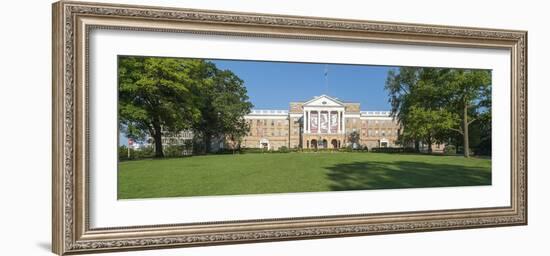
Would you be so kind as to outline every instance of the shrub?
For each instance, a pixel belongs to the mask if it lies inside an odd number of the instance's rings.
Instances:
[[[250,153],[266,153],[269,151],[261,148],[242,148],[241,151],[241,153],[245,154]]]
[[[170,146],[166,146],[162,149],[164,149],[164,153],[165,157],[180,157],[184,156],[184,154],[185,146],[181,145],[168,145]]]
[[[291,151],[285,146],[282,146],[278,148],[278,152],[281,153],[287,153]]]
[[[459,146],[456,151],[457,154],[464,154],[464,148],[463,146]],[[472,148],[470,148],[469,152],[470,156],[474,155],[474,152]]]
[[[456,155],[457,151],[455,146],[453,145],[446,145],[444,149],[444,154],[447,155]]]
[[[413,153],[417,151],[413,148],[407,147],[377,147],[375,148],[371,148],[371,152],[378,153]]]
[[[119,147],[118,152],[118,156],[120,161],[131,160],[150,158],[154,157],[155,153],[153,149],[153,147],[147,147],[139,149],[136,150],[131,148],[130,151],[130,155],[128,158],[128,147],[123,145]]]
[[[125,146],[123,145],[118,147],[118,155],[119,161],[122,161],[129,160],[128,155],[128,148]]]
[[[347,146],[347,147],[340,148],[339,151],[342,152],[353,152],[353,150],[351,146]]]

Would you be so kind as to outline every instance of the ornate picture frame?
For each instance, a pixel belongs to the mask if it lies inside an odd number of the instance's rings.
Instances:
[[[53,251],[59,255],[92,252],[210,245],[381,234],[522,225],[527,225],[527,31],[520,31],[352,20],[201,10],[62,1],[53,4],[53,107],[53,163],[53,193]],[[191,33],[253,37],[383,43],[409,45],[466,47],[486,49],[505,49],[511,52],[510,80],[511,84],[511,120],[510,205],[481,208],[321,216],[305,216],[301,217],[197,223],[103,228],[91,228],[89,224],[90,213],[89,174],[89,151],[88,66],[90,61],[88,53],[89,32],[96,29]]]

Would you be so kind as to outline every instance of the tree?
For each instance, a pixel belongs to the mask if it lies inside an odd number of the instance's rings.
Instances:
[[[118,87],[120,128],[130,137],[144,138],[147,133],[154,141],[156,157],[163,157],[162,136],[162,130],[179,131],[190,126],[192,122],[198,118],[200,113],[193,103],[194,98],[191,92],[191,88],[200,86],[201,81],[192,79],[188,65],[192,64],[194,60],[171,58],[127,57],[119,57],[119,78]]]
[[[423,140],[430,144],[427,140],[431,141],[432,134],[438,138],[446,138],[450,140],[453,136],[448,131],[456,131],[462,136],[464,147],[464,156],[469,158],[469,125],[476,120],[487,120],[476,117],[490,110],[490,72],[482,70],[470,70],[439,68],[417,68],[405,67],[398,70],[389,70],[386,85],[392,107],[392,113],[404,127],[405,141],[415,141],[416,149],[419,140]],[[445,126],[434,127],[429,123],[417,123],[419,117],[427,118],[422,112],[440,115],[434,119],[440,118],[445,124],[449,124],[446,119],[451,115],[461,122],[454,122],[454,126],[449,127]],[[430,137],[425,137],[425,131],[430,131]],[[417,128],[423,132],[413,131]]]
[[[228,136],[236,139],[246,134],[247,128],[244,116],[250,112],[252,105],[248,100],[247,92],[243,81],[230,71],[218,69],[212,62],[196,59],[165,58],[151,57],[121,57],[119,61],[119,112],[121,128],[129,137],[138,137],[143,138],[147,135],[153,138],[155,146],[155,157],[164,157],[162,141],[163,133],[168,132],[174,134],[186,129],[192,129],[196,136],[202,138],[204,152],[210,152],[211,141],[214,137],[224,139]]]
[[[455,112],[460,114],[460,118],[461,124],[456,128],[450,128],[463,136],[464,157],[469,157],[470,153],[470,140],[469,127],[475,120],[484,120],[487,122],[488,113],[490,113],[491,99],[491,76],[490,71],[484,70],[464,70],[456,69],[446,74],[446,79],[447,83],[445,87],[448,91],[448,98],[451,100],[450,109]],[[482,118],[483,114],[486,117]]]
[[[456,125],[456,115],[444,109],[434,110],[413,106],[410,110],[408,116],[409,121],[407,124],[407,128],[402,136],[405,138],[411,138],[420,139],[428,145],[428,152],[432,154],[432,144],[445,142],[446,138],[446,132],[452,127]]]
[[[194,92],[198,95],[199,101],[198,106],[200,113],[201,119],[193,124],[193,129],[197,135],[199,133],[203,141],[203,148],[205,154],[211,152],[211,142],[213,138],[218,138],[223,137],[235,141],[239,141],[247,133],[249,128],[243,116],[248,114],[253,106],[249,101],[246,88],[242,80],[230,71],[217,69],[213,63],[205,62],[206,69],[210,75],[206,87]]]
[[[419,142],[426,138],[417,136],[418,133],[412,131],[406,132],[406,131],[414,128],[409,123],[415,122],[414,117],[409,113],[414,107],[419,108],[433,110],[440,110],[445,103],[442,100],[440,88],[438,87],[440,76],[442,69],[430,68],[403,67],[398,70],[389,70],[385,88],[387,90],[390,98],[389,101],[392,107],[392,114],[404,128],[404,132],[408,135],[402,137],[403,143],[414,142],[415,149],[419,151]],[[419,123],[413,124],[418,127]]]
[[[358,145],[360,140],[360,134],[356,131],[352,131],[348,136],[348,138],[351,144],[352,144],[352,148],[355,148],[355,145]]]

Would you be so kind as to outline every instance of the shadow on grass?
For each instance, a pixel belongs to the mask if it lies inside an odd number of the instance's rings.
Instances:
[[[423,163],[406,161],[386,162],[368,161],[342,164],[338,164],[334,166],[327,167],[328,171],[327,175],[331,182],[331,190],[335,191],[354,190],[381,189],[404,188],[439,187],[460,186],[491,185],[491,173],[490,168],[447,164]]]

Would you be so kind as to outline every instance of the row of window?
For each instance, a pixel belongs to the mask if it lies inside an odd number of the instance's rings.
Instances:
[[[363,132],[363,136],[368,135],[368,137],[375,137],[382,136],[380,137],[391,136],[397,136],[398,134],[398,129],[390,129],[386,130],[384,129],[380,130],[376,129],[369,129],[366,131],[367,133],[366,135],[364,130]]]
[[[393,136],[398,137],[399,129],[369,129],[367,130],[362,130],[362,137],[380,137]],[[275,136],[287,136],[288,134],[287,129],[270,129],[265,128],[261,129],[251,129],[247,136],[264,136],[268,135]],[[299,129],[291,129],[291,133],[294,135],[298,135]],[[353,128],[349,129],[347,133],[355,132],[359,129]]]
[[[259,119],[257,120],[247,122],[251,125],[257,124],[255,125],[259,126],[261,125],[265,126],[269,125],[274,126],[288,125],[288,122],[285,120],[272,120],[262,119],[264,120]]]
[[[288,133],[286,129],[276,129],[268,131],[268,129],[264,128],[262,129],[251,129],[248,134],[248,136],[265,136],[270,134],[272,136],[288,136]],[[297,129],[294,129],[293,133],[296,135],[297,135]]]
[[[289,123],[285,120],[274,120],[262,119],[258,119],[254,121],[256,125],[263,125],[265,126],[269,124],[272,126],[278,125],[277,126],[283,125],[287,125]],[[391,120],[362,120],[361,123],[364,124],[377,124],[384,125],[386,124],[395,125],[395,122]],[[346,122],[347,124],[352,123],[352,124],[356,124],[358,119],[353,118],[355,119],[347,119]],[[294,123],[299,122],[299,118],[293,118]],[[249,124],[254,124],[253,121],[249,121]]]

